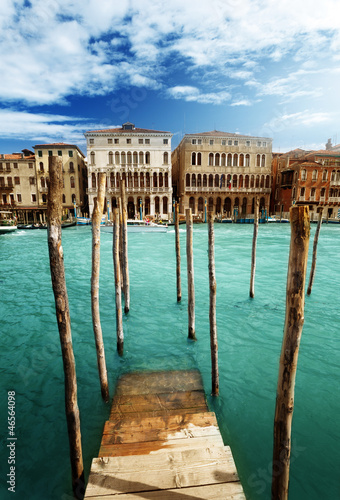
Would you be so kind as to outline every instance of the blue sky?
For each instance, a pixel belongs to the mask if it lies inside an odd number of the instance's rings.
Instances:
[[[284,152],[294,148],[322,149],[329,137],[335,143],[340,143],[340,3],[336,0],[221,0],[29,0],[3,0],[0,16],[0,153],[11,153],[44,142],[74,142],[86,153],[83,133],[88,130],[120,126],[126,120],[132,121],[137,127],[171,131],[174,135],[171,146],[176,146],[184,134],[214,130],[273,138],[273,151]]]

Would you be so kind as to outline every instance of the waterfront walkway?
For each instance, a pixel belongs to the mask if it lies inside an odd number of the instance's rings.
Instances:
[[[148,499],[153,500],[192,500],[196,499],[217,500],[246,500],[239,480],[230,448],[224,445],[214,413],[208,410],[199,371],[165,371],[163,372],[143,372],[127,374],[121,377],[118,382],[111,409],[110,418],[105,424],[98,458],[93,459],[85,499],[105,500],[115,496],[122,500]]]

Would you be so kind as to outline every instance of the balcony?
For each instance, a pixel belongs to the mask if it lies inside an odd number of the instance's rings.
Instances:
[[[220,193],[224,195],[227,193],[245,193],[243,192],[249,193],[268,194],[271,192],[271,188],[257,187],[230,187],[232,188],[224,187],[217,187],[215,186],[211,187],[203,186],[205,187],[200,186],[196,187],[190,186],[184,188],[186,192],[199,193]]]
[[[9,191],[13,190],[14,186],[13,184],[1,184],[0,187],[1,190]]]
[[[47,195],[48,191],[48,188],[46,187],[40,187],[39,190],[40,193],[46,193]]]

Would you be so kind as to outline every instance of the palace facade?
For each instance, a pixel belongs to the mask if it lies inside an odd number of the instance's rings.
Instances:
[[[208,210],[216,214],[237,217],[244,217],[254,213],[255,198],[259,199],[261,211],[269,213],[269,208],[271,185],[272,140],[268,138],[248,136],[217,131],[192,134],[186,134],[176,149],[172,152],[173,185],[176,196],[179,200],[181,214],[188,208],[192,208],[193,213],[202,217],[206,205]]]
[[[87,144],[88,172],[88,191],[90,216],[94,207],[94,201],[97,195],[97,177],[99,172],[105,172],[107,177],[106,190],[106,201],[105,205],[112,209],[118,206],[118,200],[120,196],[120,184],[123,178],[125,181],[128,218],[133,218],[139,215],[141,208],[143,217],[148,215],[166,218],[171,217],[172,205],[171,147],[172,134],[168,132],[146,129],[136,128],[134,124],[127,122],[119,128],[90,131],[85,133]]]

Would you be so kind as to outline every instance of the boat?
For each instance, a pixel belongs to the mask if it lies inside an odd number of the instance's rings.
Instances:
[[[91,218],[85,217],[77,217],[77,225],[91,225]]]
[[[31,224],[21,224],[17,226],[19,230],[20,229],[30,230],[41,229],[47,229],[47,224],[45,223],[39,224],[41,223],[35,223]],[[62,229],[70,227],[76,226],[77,222],[75,220],[73,221],[66,221],[61,223],[61,225]]]
[[[161,232],[167,232],[168,228],[168,224],[159,224],[145,220],[141,220],[127,219],[127,229],[129,233],[144,232],[148,233]],[[113,232],[113,223],[109,222],[101,226],[101,230],[105,232]]]
[[[10,233],[16,230],[17,230],[17,226],[15,222],[12,218],[12,212],[6,211],[0,211],[0,234],[5,234]]]

